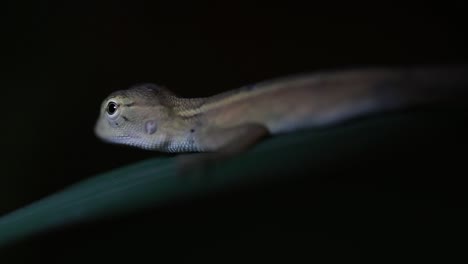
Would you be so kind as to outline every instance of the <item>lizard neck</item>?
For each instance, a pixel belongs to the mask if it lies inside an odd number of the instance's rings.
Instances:
[[[171,103],[171,107],[174,113],[175,114],[179,117],[186,119],[192,115],[187,115],[187,113],[200,112],[199,109],[207,102],[208,98],[186,98],[174,97]]]
[[[199,116],[212,110],[218,109],[235,102],[244,100],[251,97],[256,96],[269,91],[273,89],[258,89],[258,84],[256,88],[252,85],[246,86],[236,89],[214,95],[208,97],[196,98],[182,98],[178,97],[174,98],[172,104],[172,108],[179,117],[186,118],[190,118]]]
[[[194,117],[207,112],[211,111],[215,112],[219,109],[237,102],[242,102],[249,98],[260,96],[282,89],[286,86],[299,86],[310,83],[310,79],[306,75],[301,78],[297,76],[293,76],[286,78],[285,77],[276,79],[269,80],[252,84],[248,84],[241,87],[213,95],[208,97],[198,98],[185,98],[175,97],[172,106],[179,116],[184,117]]]

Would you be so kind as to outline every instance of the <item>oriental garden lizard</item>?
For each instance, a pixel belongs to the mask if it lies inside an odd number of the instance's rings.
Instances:
[[[103,100],[94,130],[97,137],[106,142],[162,152],[175,153],[204,152],[213,154],[204,156],[198,160],[209,160],[232,156],[248,149],[267,136],[277,135],[315,127],[324,127],[369,114],[446,101],[456,101],[466,94],[468,87],[468,68],[457,66],[409,66],[405,67],[381,67],[319,71],[273,78],[207,97],[187,98],[178,96],[165,87],[152,83],[140,83],[126,89],[115,91]]]

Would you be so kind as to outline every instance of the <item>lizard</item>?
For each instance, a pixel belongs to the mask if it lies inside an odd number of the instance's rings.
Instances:
[[[378,67],[326,70],[282,76],[265,80],[213,95],[204,97],[189,98],[179,96],[164,86],[149,82],[136,84],[124,89],[114,91],[102,101],[98,118],[94,128],[95,135],[104,142],[169,153],[214,153],[203,156],[209,160],[232,156],[245,151],[267,137],[315,127],[325,127],[358,117],[415,106],[460,99],[460,95],[465,95],[468,88],[468,68],[463,67],[425,66]]]

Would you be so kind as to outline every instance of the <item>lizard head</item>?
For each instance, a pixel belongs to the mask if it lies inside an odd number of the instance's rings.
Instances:
[[[99,116],[95,125],[94,130],[97,137],[106,142],[126,145],[143,148],[149,148],[150,139],[162,124],[170,119],[170,107],[167,105],[174,97],[171,92],[164,88],[153,84],[141,84],[130,87],[129,89],[116,91],[112,93],[102,101]]]

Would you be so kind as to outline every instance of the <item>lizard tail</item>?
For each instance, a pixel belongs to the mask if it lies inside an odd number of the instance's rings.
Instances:
[[[335,72],[324,76],[326,80],[338,85],[325,86],[330,90],[322,89],[326,95],[323,100],[327,104],[322,104],[319,110],[312,108],[311,113],[305,113],[298,120],[310,120],[301,125],[307,126],[311,124],[315,126],[330,125],[365,115],[405,109],[428,105],[468,106],[468,67],[462,66],[448,66],[444,67],[438,66],[415,66],[411,67],[392,68],[343,71]]]
[[[451,66],[439,67],[410,67],[392,71],[392,77],[388,80],[378,83],[373,87],[374,92],[382,106],[391,108],[396,107],[402,107],[422,104],[443,103],[466,103],[468,96],[468,67],[464,66]]]

